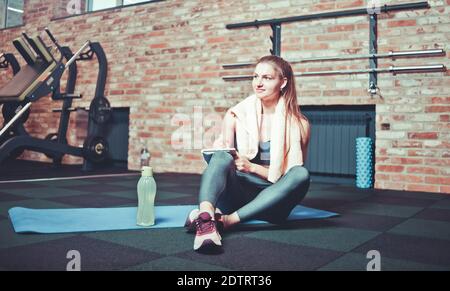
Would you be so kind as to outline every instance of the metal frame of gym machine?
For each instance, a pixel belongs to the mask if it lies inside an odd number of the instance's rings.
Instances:
[[[3,57],[3,61],[1,61],[0,62],[0,69],[6,69],[10,66],[12,68],[14,76],[15,75],[20,71],[20,66],[17,60],[13,54],[9,53],[0,53],[0,61]]]
[[[52,158],[55,165],[59,165],[65,154],[83,157],[84,161],[82,169],[86,171],[94,169],[96,165],[105,162],[109,157],[109,146],[104,136],[107,123],[111,118],[112,112],[109,101],[104,95],[107,75],[107,60],[103,49],[98,42],[87,41],[74,55],[68,47],[61,47],[47,27],[46,32],[62,56],[57,60],[50,54],[53,59],[57,64],[56,68],[34,89],[25,97],[25,104],[22,108],[3,128],[0,132],[0,137],[7,133],[14,125],[29,109],[32,103],[45,96],[51,94],[53,100],[63,100],[62,109],[56,111],[61,111],[58,133],[50,134],[44,139],[32,137],[27,134],[11,137],[0,146],[0,163],[19,150],[29,150],[43,153]],[[99,65],[99,70],[94,97],[91,102],[89,108],[88,135],[82,147],[68,145],[66,136],[71,111],[87,109],[82,107],[72,108],[72,101],[76,98],[82,98],[82,95],[74,95],[77,73],[76,61],[92,60],[95,54]],[[60,79],[66,69],[70,70],[65,93],[60,93]],[[24,32],[23,36],[36,52],[35,44]]]

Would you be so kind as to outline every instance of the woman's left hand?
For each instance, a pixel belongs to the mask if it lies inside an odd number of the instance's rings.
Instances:
[[[237,153],[235,160],[235,164],[237,169],[238,170],[245,173],[252,173],[254,169],[254,164],[249,161],[246,157],[242,156],[241,156]]]

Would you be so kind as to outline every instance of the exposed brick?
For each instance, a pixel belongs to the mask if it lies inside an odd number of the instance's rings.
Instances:
[[[390,157],[386,156],[377,156],[376,155],[375,160],[377,164],[380,163],[384,163],[390,161]],[[382,154],[384,153],[379,153]]]
[[[431,100],[432,103],[435,104],[450,104],[450,97],[432,97]],[[446,107],[444,106],[443,106],[444,108]]]
[[[410,191],[414,191],[431,192],[439,192],[440,188],[439,186],[435,185],[416,184],[409,184],[407,185],[405,190]]]
[[[376,168],[377,171],[384,172],[393,172],[397,173],[399,172],[403,172],[405,168],[404,166],[392,165],[377,165]]]
[[[330,46],[326,43],[316,43],[312,44],[305,44],[303,47],[303,49],[310,50],[322,50],[330,48],[328,47]]]
[[[413,156],[430,157],[434,157],[438,156],[438,152],[434,150],[408,150],[408,156],[415,157]]]
[[[355,28],[356,27],[352,24],[347,24],[343,25],[338,25],[328,28],[328,32],[336,32],[349,31],[353,31]]]
[[[222,43],[226,41],[226,37],[213,37],[215,38],[211,38],[207,39],[207,42],[210,43]]]
[[[376,188],[379,189],[389,189],[403,191],[401,190],[406,190],[406,185],[405,183],[397,182],[393,182],[381,181],[376,184]]]
[[[440,186],[440,192],[443,193],[450,193],[450,186]]]
[[[421,141],[414,141],[406,140],[404,141],[393,141],[392,146],[395,148],[422,148],[423,146],[423,142]]]
[[[349,95],[349,91],[347,90],[328,90],[323,92],[323,96],[347,96]]]
[[[425,108],[425,112],[430,113],[437,113],[446,112],[450,112],[450,106],[426,106]]]
[[[448,167],[450,166],[450,159],[446,159],[432,158],[428,158],[424,160],[424,164],[427,165],[439,166]]]
[[[408,158],[392,157],[391,159],[391,163],[394,164],[410,165],[413,164],[422,164],[423,162],[423,160],[422,159],[414,158]]]
[[[438,148],[445,149],[449,149],[450,147],[450,142],[439,140],[426,140],[428,141],[424,141],[424,147],[427,148],[433,148],[440,149]]]
[[[437,139],[438,137],[438,133],[436,132],[418,132],[414,133],[408,133],[408,138],[411,139]]]
[[[410,166],[412,167],[407,167],[407,172],[410,173],[414,173],[432,175],[438,175],[439,173],[439,169],[437,168],[427,167],[421,166],[423,167],[414,166]]]
[[[422,183],[424,182],[424,178],[423,176],[409,175],[392,175],[391,180],[392,181],[396,182],[409,183]]]
[[[404,20],[388,21],[388,27],[393,27],[410,26],[415,26],[416,24],[416,20],[412,19],[410,20]]]
[[[364,6],[365,4],[366,3],[362,0],[356,0],[352,1],[338,1],[336,4],[336,8],[351,8],[360,6]]]
[[[429,184],[450,185],[450,177],[446,177],[432,176],[428,176],[426,177],[425,178],[425,182]]]
[[[390,181],[391,179],[391,175],[387,174],[380,173],[376,173],[375,176],[375,180],[378,181],[382,181],[380,180],[386,181]]]

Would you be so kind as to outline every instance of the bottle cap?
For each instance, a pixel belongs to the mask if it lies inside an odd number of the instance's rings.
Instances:
[[[153,171],[152,167],[151,167],[146,166],[142,167],[142,176],[146,176],[150,177],[153,176]]]

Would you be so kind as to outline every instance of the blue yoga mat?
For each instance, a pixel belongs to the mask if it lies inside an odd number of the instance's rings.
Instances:
[[[113,208],[93,208],[71,209],[31,209],[19,207],[9,209],[9,215],[16,233],[62,233],[83,232],[117,230],[126,230],[156,228],[162,228],[183,227],[186,218],[192,209],[198,207],[193,205],[183,205],[181,206],[155,206],[155,213],[156,217],[154,226],[144,228],[136,225],[137,207]],[[334,213],[301,206],[297,206],[291,213],[288,220],[295,220],[325,218],[336,216],[339,214]],[[264,221],[252,220],[244,224],[264,224]]]

